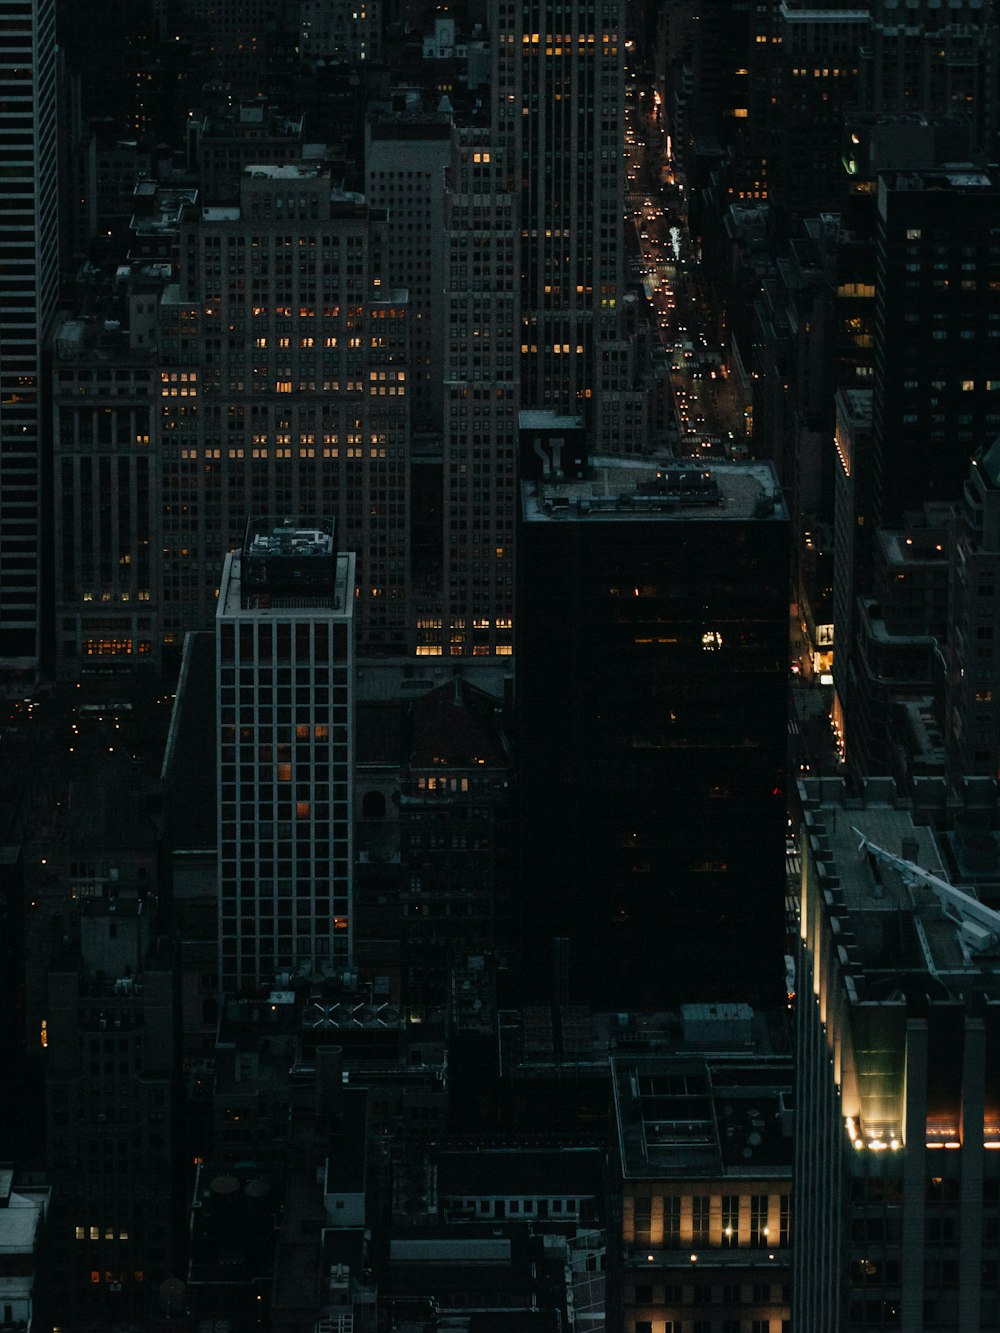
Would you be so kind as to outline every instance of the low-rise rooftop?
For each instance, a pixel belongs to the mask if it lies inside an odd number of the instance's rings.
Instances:
[[[707,1175],[741,1177],[789,1176],[792,1168],[792,1066],[790,1058],[721,1053],[717,1056],[620,1056],[613,1061],[613,1086],[620,1156],[624,1176],[633,1178]]]

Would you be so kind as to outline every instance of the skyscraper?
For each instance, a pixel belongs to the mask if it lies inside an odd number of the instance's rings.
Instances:
[[[512,645],[518,385],[515,195],[511,188],[509,157],[488,136],[474,129],[455,132],[445,197],[447,348],[444,390],[445,456],[443,462],[443,622],[438,626],[418,625],[418,654],[454,656],[511,655]]]
[[[883,524],[898,524],[904,512],[932,499],[957,500],[974,450],[1000,430],[1000,188],[995,172],[962,167],[886,174],[879,178],[877,251],[872,493],[874,520]]]
[[[41,653],[42,581],[44,576],[42,499],[48,449],[45,345],[57,297],[58,273],[55,0],[0,0],[0,159],[3,163],[3,187],[0,191],[0,245],[4,251],[0,274],[0,670],[34,670]]]
[[[788,519],[771,465],[682,468],[603,460],[586,482],[555,478],[525,483],[519,537],[516,675],[519,775],[521,938],[528,994],[631,1009],[688,1001],[774,1001],[782,981],[783,930],[788,566]]]
[[[934,0],[913,0],[907,6],[906,23],[899,23],[899,11],[893,0],[876,0],[871,6],[865,39],[859,50],[861,79],[861,112],[873,115],[918,115],[933,119],[954,118],[969,121],[976,146],[987,145],[997,122],[997,58],[1000,29],[995,9],[976,0],[954,0],[944,9]]]
[[[809,779],[801,789],[804,818],[801,942],[797,980],[796,1180],[797,1235],[792,1315],[795,1329],[993,1329],[999,1320],[997,1241],[1000,1224],[1000,1125],[997,1112],[998,980],[994,956],[1000,915],[946,881],[949,875],[968,877],[976,861],[995,882],[996,834],[985,832],[996,797],[985,784],[965,793],[979,808],[958,812],[955,833],[934,838],[927,811],[917,814],[889,779],[868,779],[860,796],[846,798],[829,779]]]
[[[519,205],[522,406],[575,412],[594,393],[597,373],[596,348],[600,338],[614,335],[623,286],[624,5],[623,0],[529,0],[524,6],[502,2],[494,6],[493,124],[500,148],[508,155]]]
[[[451,124],[447,114],[430,113],[417,115],[381,115],[370,118],[366,126],[365,157],[366,197],[371,207],[386,211],[384,280],[408,292],[410,340],[410,414],[414,433],[441,432],[444,349],[446,326],[443,301],[445,252],[441,240],[443,233],[444,174],[450,155]]]
[[[354,553],[338,552],[330,520],[313,520],[301,525],[264,519],[249,522],[243,549],[226,557],[216,623],[219,748],[219,973],[222,992],[233,993],[268,982],[279,971],[348,965],[352,949],[351,895],[353,776]]]
[[[357,553],[359,645],[401,650],[409,627],[409,397],[406,292],[393,292],[381,282],[381,215],[357,195],[333,190],[328,174],[313,166],[248,167],[241,182],[240,208],[191,209],[180,225],[180,285],[167,292],[163,305],[161,395],[164,628],[173,635],[211,623],[223,554],[237,543],[246,514],[324,512],[335,516],[345,545]]]

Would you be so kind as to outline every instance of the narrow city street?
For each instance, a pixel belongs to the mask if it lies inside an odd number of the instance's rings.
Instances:
[[[626,220],[635,230],[635,247],[629,246],[631,276],[643,286],[669,364],[674,414],[670,438],[677,455],[704,459],[749,456],[746,404],[728,365],[703,297],[698,258],[688,236],[684,182],[678,177],[676,163],[668,154],[669,139],[662,132],[656,94],[633,83],[626,105]]]

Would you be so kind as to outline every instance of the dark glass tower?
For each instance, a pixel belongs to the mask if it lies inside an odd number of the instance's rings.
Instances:
[[[594,468],[591,481],[526,483],[521,521],[516,653],[522,942],[526,994],[558,1000],[573,999],[620,1009],[660,1007],[677,1001],[774,1000],[780,985],[783,930],[788,561],[788,521],[770,465],[668,471],[637,465]]]

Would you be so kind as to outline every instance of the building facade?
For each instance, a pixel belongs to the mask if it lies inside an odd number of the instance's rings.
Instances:
[[[164,296],[159,392],[162,436],[163,625],[166,636],[211,624],[224,554],[239,544],[246,514],[316,512],[334,515],[346,546],[356,553],[358,643],[375,651],[402,651],[409,634],[409,419],[406,294],[382,287],[380,229],[385,219],[357,196],[333,191],[328,174],[312,166],[249,168],[242,179],[240,209],[191,209],[180,226],[180,284]]]
[[[101,1322],[144,1313],[157,1285],[173,1275],[178,1202],[184,1185],[177,1169],[179,1136],[179,1044],[176,957],[171,943],[157,939],[152,899],[123,884],[81,903],[78,940],[52,962],[48,978],[46,1119],[48,1167],[56,1192],[52,1216],[52,1301],[59,1324]]]
[[[858,800],[846,803],[840,784],[812,778],[801,785],[803,878],[798,983],[796,1192],[799,1200],[792,1317],[795,1328],[861,1330],[877,1325],[911,1329],[988,1328],[1000,1320],[1000,1121],[997,1078],[998,992],[993,949],[1000,930],[1000,916],[966,890],[951,889],[954,844],[918,822],[889,779],[868,779]],[[978,811],[981,827],[992,828],[989,808]]]
[[[685,1006],[685,1013],[712,1010],[706,1029],[718,1028],[722,1043],[717,1053],[616,1056],[612,1063],[616,1134],[616,1164],[622,1182],[621,1249],[623,1260],[622,1288],[625,1333],[647,1333],[705,1327],[729,1333],[783,1333],[789,1327],[792,1247],[792,1071],[790,1059],[759,1048],[747,1059],[754,1018],[746,1006]],[[739,1045],[725,1050],[726,1029],[739,1033]]]
[[[997,223],[1000,189],[994,172],[961,168],[883,174],[878,184],[872,495],[875,522],[896,525],[906,510],[919,508],[926,500],[954,500],[959,497],[973,451],[1000,430],[1000,378],[996,371],[1000,343],[1000,227]]]
[[[950,563],[950,581],[948,601],[946,734],[948,739],[949,769],[955,780],[967,775],[1000,778],[1000,716],[995,701],[1000,699],[997,653],[1000,646],[1000,603],[996,578],[1000,561],[1000,442],[996,442],[973,461],[956,525],[954,555]]]
[[[652,1008],[687,1000],[760,1000],[778,997],[781,981],[787,666],[788,520],[771,466],[722,464],[710,470],[602,461],[584,481],[553,477],[523,484],[520,538],[515,689],[518,727],[521,936],[526,992],[564,1002],[567,995],[599,1006]]]
[[[520,252],[521,385],[523,407],[575,411],[595,393],[598,340],[614,334],[619,304],[623,295],[624,103],[625,19],[622,0],[534,0],[525,7],[500,3],[493,8],[493,128],[510,165],[519,207]]]
[[[5,254],[0,286],[0,670],[35,671],[40,661],[45,570],[43,492],[50,454],[46,345],[58,292],[59,268],[57,206],[57,62],[54,0],[5,0],[0,9],[0,156],[4,164],[4,187],[0,195],[0,236]]]
[[[248,525],[243,549],[227,557],[220,590],[216,627],[218,699],[219,899],[220,990],[231,994],[265,985],[281,972],[345,968],[352,956],[354,576],[355,556],[336,549],[333,524],[327,519],[302,527],[263,520]]]

